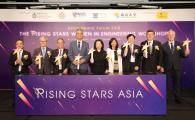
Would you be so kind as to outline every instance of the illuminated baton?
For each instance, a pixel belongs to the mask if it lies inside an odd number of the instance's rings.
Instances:
[[[83,57],[82,56],[81,57],[79,53],[76,57],[75,55],[75,61],[81,61],[79,60]],[[77,70],[79,70],[80,66],[80,64],[77,65]]]
[[[94,62],[93,52],[95,51],[93,48],[89,50],[88,54],[91,54],[91,58]]]
[[[59,67],[59,71],[60,70],[62,69],[62,65],[61,60],[62,56],[58,56],[56,57],[55,58],[55,62],[58,63]]]
[[[192,41],[187,38],[184,42],[183,40],[183,46],[186,46],[186,49],[189,49],[189,43]]]
[[[128,48],[129,43],[127,42],[123,44],[123,49],[125,46],[125,49],[129,49]]]
[[[40,54],[36,56],[35,61],[38,61],[38,68],[41,69],[41,60],[42,56]]]
[[[147,58],[148,58],[148,52],[147,47],[148,49],[149,45],[147,45],[147,42],[144,46],[143,44],[142,50],[144,54],[144,57]]]

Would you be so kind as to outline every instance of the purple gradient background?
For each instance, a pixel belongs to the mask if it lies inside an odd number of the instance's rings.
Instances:
[[[136,79],[137,75],[104,75],[89,75],[83,76],[71,75],[69,76],[17,76],[16,80],[21,79],[33,95],[34,99],[30,98],[16,82],[16,115],[112,115],[110,114],[121,115],[138,114],[145,115],[166,115],[166,75],[144,75],[140,76],[145,84],[149,89],[149,93],[140,85]],[[44,88],[48,90],[72,90],[76,91],[76,98],[72,99],[36,99],[36,95],[34,92],[33,88],[40,88],[38,87]],[[89,90],[87,89],[96,90],[112,90],[113,96],[115,96],[111,99],[81,99],[79,95],[81,90]],[[118,99],[118,91],[122,89],[124,91],[128,89],[141,90],[144,97],[143,99],[138,98],[138,99],[127,98],[125,99],[122,98]],[[17,95],[22,92],[30,102],[33,107],[33,109],[26,106]],[[152,88],[148,83],[149,80],[153,80],[154,84],[158,87],[164,97],[160,97]],[[58,100],[60,101],[63,107],[58,104]]]
[[[187,37],[193,41],[194,41],[194,28],[195,22],[191,21],[185,22],[0,22],[0,57],[1,55],[0,64],[1,67],[0,72],[0,89],[8,89],[12,88],[11,81],[13,82],[13,78],[10,73],[10,67],[8,64],[8,59],[10,51],[15,47],[15,39],[21,38],[25,40],[25,49],[31,52],[38,47],[38,37],[32,36],[20,36],[19,32],[30,31],[30,30],[54,32],[56,31],[63,32],[74,32],[74,30],[68,30],[68,27],[76,27],[76,28],[84,26],[85,27],[97,27],[112,26],[119,27],[119,30],[86,30],[86,32],[101,31],[122,31],[129,32],[127,31],[134,32],[144,32],[150,28],[154,29],[156,32],[163,31],[167,31],[171,29],[175,30],[177,34],[176,39],[181,42]],[[182,82],[182,88],[191,88],[195,89],[195,76],[194,72],[195,66],[195,55],[193,55],[193,51],[195,51],[195,42],[192,42],[190,47],[191,51],[191,56],[183,61]],[[99,38],[103,39],[106,49],[108,46],[108,40],[112,37],[116,37],[119,41],[120,45],[126,41],[126,34],[121,36],[96,37],[92,36],[86,36],[85,38],[89,43],[91,48],[95,39]],[[66,42],[64,47],[68,48],[70,41],[74,40],[74,36],[65,37],[61,36],[53,37],[55,36],[49,36],[49,47],[56,48],[56,39],[60,37],[64,38]],[[138,36],[138,33],[136,36],[136,43],[138,44],[147,38],[144,36]],[[156,36],[156,39],[162,42],[162,43],[166,41],[166,35],[164,36]],[[31,72],[33,73],[33,69]]]

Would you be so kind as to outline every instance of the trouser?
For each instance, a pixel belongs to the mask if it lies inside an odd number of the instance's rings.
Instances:
[[[181,83],[180,85],[181,74],[180,70],[176,70],[172,69],[171,70],[167,70],[166,72],[167,86],[167,93],[169,93],[169,92],[174,95],[174,99],[179,99],[181,96]]]

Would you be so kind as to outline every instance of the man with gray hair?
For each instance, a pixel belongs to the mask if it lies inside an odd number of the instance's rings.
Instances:
[[[180,86],[181,72],[182,58],[185,58],[189,56],[190,55],[189,44],[187,48],[187,46],[183,46],[180,42],[176,41],[175,36],[176,35],[175,31],[171,30],[169,30],[167,36],[167,42],[166,42],[162,45],[163,53],[163,67],[161,68],[161,72],[165,72],[166,73],[167,85],[168,94],[169,92],[173,93],[174,97],[174,99],[177,103],[181,103],[181,95],[180,91],[181,87]]]
[[[45,36],[41,36],[39,39],[40,47],[34,50],[33,55],[33,59],[36,66],[36,74],[41,75],[48,75],[53,73],[53,68],[51,63],[50,62],[50,58],[52,49],[48,48],[47,46],[48,38]]]
[[[87,74],[88,72],[88,60],[89,56],[88,54],[89,48],[89,44],[85,41],[83,39],[83,30],[81,29],[77,29],[76,32],[76,39],[72,42],[70,44],[69,49],[68,56],[71,62],[70,68],[71,70],[71,74]]]

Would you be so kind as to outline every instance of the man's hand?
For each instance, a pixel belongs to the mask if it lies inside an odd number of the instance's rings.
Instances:
[[[157,70],[159,71],[161,67],[160,65],[157,65]]]
[[[79,62],[79,64],[83,64],[85,61],[85,59],[81,59]]]
[[[73,63],[74,65],[78,65],[79,63],[79,61],[74,60]]]
[[[185,52],[185,56],[189,56],[190,54],[190,49],[186,49]]]
[[[17,64],[22,65],[24,63],[20,60],[22,59],[18,59],[14,62]]]
[[[92,63],[94,63],[94,59],[90,59],[90,63],[94,64]]]
[[[68,68],[64,69],[63,74],[66,75],[68,74],[68,69],[66,69]]]
[[[165,72],[163,67],[161,67],[160,70],[161,73],[164,73]]]

